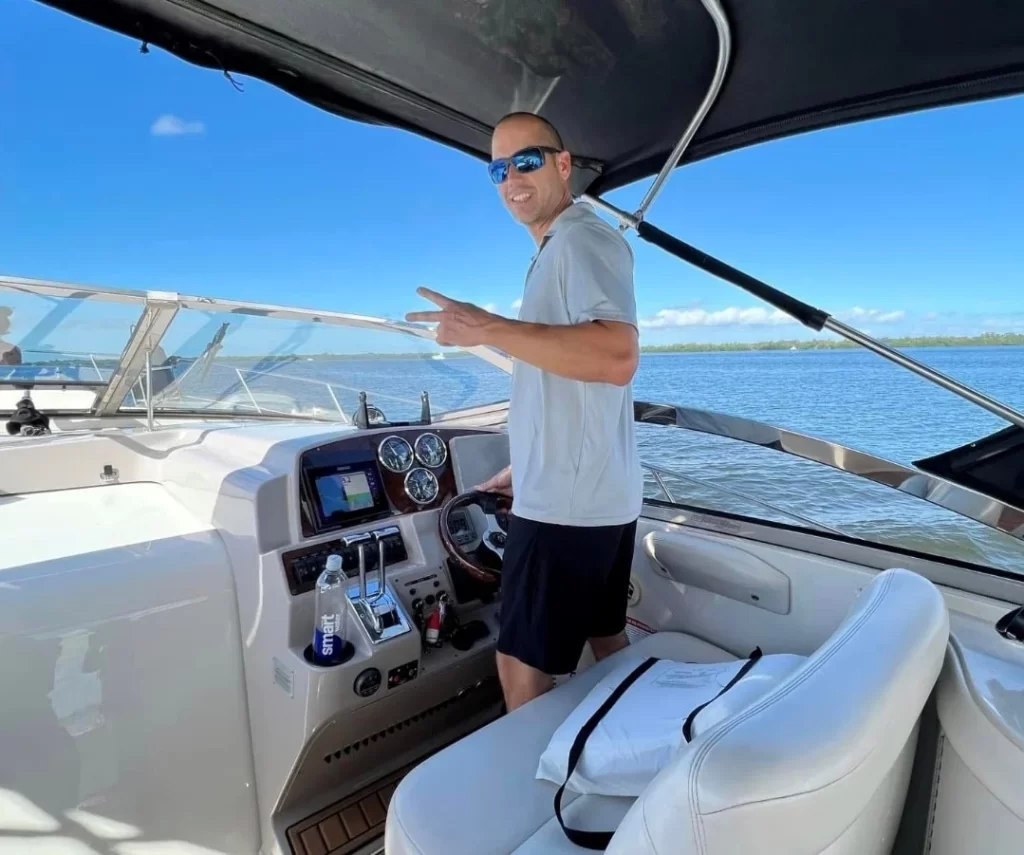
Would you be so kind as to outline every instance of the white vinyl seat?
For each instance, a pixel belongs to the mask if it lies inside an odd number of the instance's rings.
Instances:
[[[880,573],[857,599],[842,624],[808,660],[773,690],[741,712],[708,729],[683,748],[637,800],[578,796],[562,812],[568,825],[580,829],[616,831],[606,851],[613,855],[716,855],[756,852],[760,855],[878,855],[889,852],[898,826],[915,752],[918,719],[941,668],[949,634],[948,614],[940,592],[922,576],[897,568]],[[386,822],[386,855],[537,855],[587,852],[567,841],[553,814],[554,785],[534,779],[538,760],[557,727],[616,661],[612,656],[549,693],[439,753],[409,774],[394,793]],[[736,658],[692,637],[661,632],[644,640],[642,653],[684,661],[722,661]],[[567,790],[563,804],[576,796]]]
[[[624,651],[587,668],[544,695],[457,742],[422,763],[405,777],[391,799],[386,824],[385,855],[484,855],[488,853],[573,853],[584,852],[566,839],[553,813],[554,784],[534,779],[540,757],[557,728],[607,672],[615,666]],[[702,663],[729,661],[737,658],[723,650],[684,633],[662,632],[647,637],[630,646],[631,653]],[[585,796],[566,790],[563,799],[563,816],[568,824],[584,829],[613,830],[632,804],[633,799]]]

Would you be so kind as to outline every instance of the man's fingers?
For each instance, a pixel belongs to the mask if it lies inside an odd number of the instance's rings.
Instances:
[[[421,286],[417,289],[417,293],[421,296],[444,308],[446,308],[454,304],[456,301],[430,289]]]
[[[440,322],[443,318],[445,313],[442,311],[421,311],[419,312],[411,312],[406,314],[406,320],[411,322],[415,321],[436,322]]]

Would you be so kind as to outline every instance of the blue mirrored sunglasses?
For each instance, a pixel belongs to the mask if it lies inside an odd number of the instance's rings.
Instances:
[[[498,185],[507,180],[510,165],[515,167],[518,173],[527,173],[539,169],[544,165],[546,152],[559,153],[559,149],[547,146],[533,146],[521,150],[506,158],[501,158],[491,161],[488,166],[488,172],[492,183]]]

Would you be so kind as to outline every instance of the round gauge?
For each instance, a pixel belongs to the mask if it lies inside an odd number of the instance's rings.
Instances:
[[[418,437],[415,443],[415,454],[420,463],[428,467],[436,468],[442,465],[447,459],[447,449],[442,439],[434,433],[424,433]]]
[[[437,497],[439,490],[438,481],[432,472],[422,468],[415,468],[408,473],[405,479],[405,489],[410,498],[419,505],[429,504]]]
[[[412,465],[414,456],[412,447],[405,438],[393,435],[385,438],[378,448],[378,457],[383,466],[392,472],[399,473],[407,471]]]

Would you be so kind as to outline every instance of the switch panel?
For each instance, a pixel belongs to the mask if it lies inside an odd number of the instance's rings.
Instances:
[[[415,678],[418,673],[418,661],[414,660],[389,670],[388,675],[388,690],[409,681]]]
[[[328,555],[335,553],[341,555],[344,569],[348,578],[358,578],[358,544],[346,545],[342,539],[337,539],[290,551],[281,555],[291,595],[299,595],[313,590],[317,579],[324,569]],[[394,533],[383,538],[385,545],[385,563],[390,567],[408,559],[406,547],[400,533],[396,528]],[[365,549],[367,574],[373,573],[377,570],[378,552],[375,542],[367,539]]]

